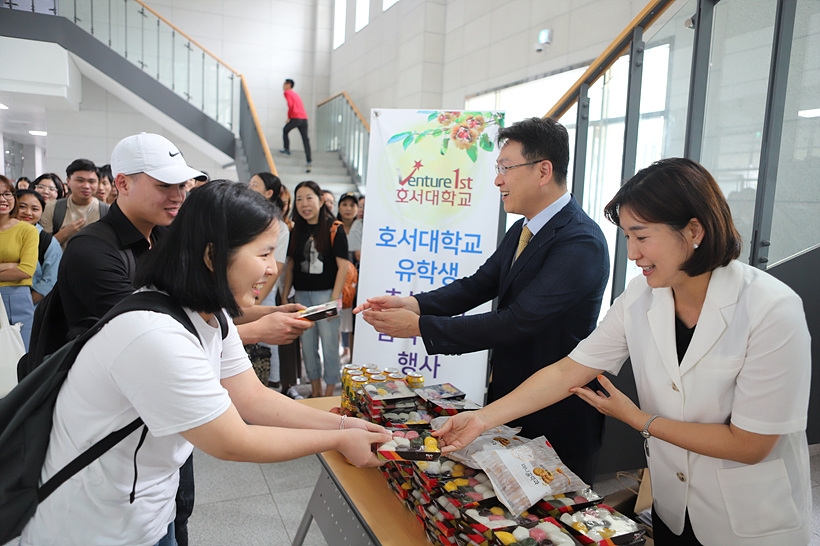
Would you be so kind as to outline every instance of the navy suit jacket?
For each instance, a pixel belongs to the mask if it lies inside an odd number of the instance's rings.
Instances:
[[[600,228],[581,208],[573,197],[532,239],[516,261],[512,263],[523,224],[523,219],[512,226],[493,255],[473,274],[434,291],[415,295],[421,311],[419,326],[428,354],[458,354],[491,349],[492,380],[489,389],[489,400],[493,401],[509,393],[536,371],[563,358],[595,328],[609,271],[608,245]],[[590,455],[601,446],[604,416],[575,395],[562,401],[509,424],[524,427],[521,434],[531,439],[544,434],[562,458]],[[496,310],[469,316],[457,316],[493,298],[498,298]]]

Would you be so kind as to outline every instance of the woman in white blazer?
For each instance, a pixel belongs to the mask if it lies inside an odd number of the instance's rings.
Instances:
[[[574,393],[601,411],[630,425],[644,436],[654,499],[653,522],[656,544],[807,545],[811,533],[811,496],[808,448],[805,434],[810,384],[810,338],[800,298],[787,286],[762,271],[737,261],[741,244],[728,205],[713,177],[701,165],[686,159],[664,159],[642,170],[621,188],[605,209],[606,216],[627,236],[628,255],[643,271],[615,302],[598,328],[567,357],[535,374],[512,393],[481,410],[456,415],[438,432],[447,452],[464,447],[482,431],[531,413]],[[639,407],[599,374],[603,371],[617,374],[627,357],[631,358],[639,399]],[[594,392],[582,386],[597,376],[607,392]]]

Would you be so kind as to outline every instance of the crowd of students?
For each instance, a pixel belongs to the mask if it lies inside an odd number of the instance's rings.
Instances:
[[[60,242],[66,249],[58,267],[45,260],[57,273],[52,295],[37,320],[29,354],[42,344],[45,355],[66,339],[42,339],[37,333],[58,302],[66,327],[65,338],[73,338],[138,289],[163,292],[186,313],[196,331],[195,335],[176,319],[151,311],[128,312],[113,319],[83,347],[57,398],[54,424],[42,476],[45,481],[121,421],[141,416],[146,427],[142,437],[134,433],[60,487],[38,510],[23,532],[21,544],[72,543],[187,544],[187,522],[194,504],[192,446],[221,459],[273,463],[335,448],[357,465],[378,465],[370,446],[389,438],[379,426],[300,405],[258,381],[242,345],[288,345],[315,326],[297,317],[301,304],[288,304],[279,289],[280,269],[297,259],[297,250],[288,251],[289,222],[285,221],[286,189],[271,173],[256,173],[249,182],[207,181],[206,175],[189,167],[173,144],[162,136],[143,133],[123,139],[113,150],[110,170],[98,169],[88,160],[77,160],[68,167],[68,196],[59,178],[49,175],[49,200],[0,176],[0,277],[3,287],[3,298],[13,322],[20,317],[18,299],[34,307],[33,289],[40,233],[48,231],[42,219],[50,213],[54,232],[48,248],[59,256]],[[310,223],[296,191],[297,206],[289,224]],[[119,194],[108,206],[109,186],[98,193],[102,178],[112,181]],[[347,258],[347,242],[341,229],[336,240]],[[304,286],[294,283],[297,296]]]

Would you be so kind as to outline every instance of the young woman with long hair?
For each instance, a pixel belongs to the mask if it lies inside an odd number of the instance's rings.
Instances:
[[[330,233],[334,218],[323,204],[321,188],[314,181],[304,181],[297,185],[295,192],[295,205],[292,217],[294,224],[289,247],[284,286],[284,293],[288,293],[292,285],[295,289],[295,301],[308,307],[336,300],[341,297],[348,265],[348,245],[344,230],[338,229],[332,243]],[[308,377],[311,383],[313,397],[321,397],[322,364],[319,357],[318,342],[321,337],[324,367],[325,395],[331,396],[340,380],[339,330],[340,322],[337,316],[317,322],[316,327],[306,331],[302,336],[303,359]]]

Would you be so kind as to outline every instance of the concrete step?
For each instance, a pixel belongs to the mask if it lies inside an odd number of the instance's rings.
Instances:
[[[306,161],[304,152],[299,150],[292,150],[290,155],[279,153],[277,149],[272,151],[278,173],[284,184],[292,191],[299,182],[306,180],[313,180],[323,189],[330,190],[337,198],[344,193],[358,191],[340,158],[338,152],[319,152],[312,154],[312,164],[310,173],[306,173]]]

